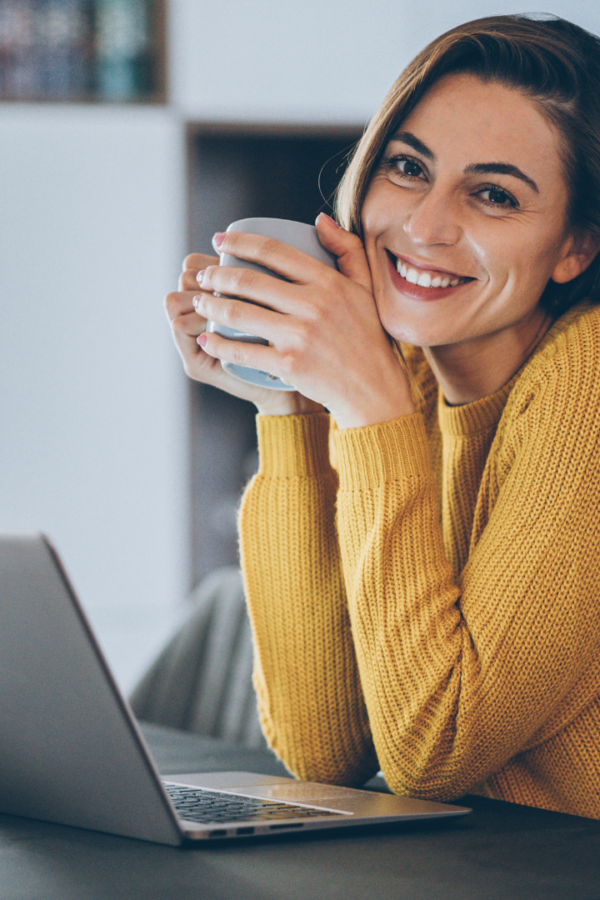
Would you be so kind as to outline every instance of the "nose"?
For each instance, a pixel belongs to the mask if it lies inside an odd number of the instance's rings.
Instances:
[[[462,236],[462,228],[460,222],[460,213],[451,195],[434,184],[429,190],[417,196],[415,206],[406,217],[403,226],[404,231],[414,245],[423,247],[437,245],[456,245]]]

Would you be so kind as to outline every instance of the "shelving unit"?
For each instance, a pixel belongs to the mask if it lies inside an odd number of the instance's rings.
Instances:
[[[164,103],[166,99],[165,30],[165,0],[0,0],[0,101],[134,102]]]
[[[313,223],[319,211],[331,212],[331,200],[345,167],[348,154],[362,133],[358,127],[243,124],[245,123],[191,123],[187,128],[188,249],[212,254],[211,239],[215,231],[224,229],[231,221],[249,216],[287,218]],[[192,579],[195,583],[217,566],[234,564],[238,562],[236,514],[242,489],[256,469],[255,407],[251,404],[199,383],[189,382],[192,536]]]

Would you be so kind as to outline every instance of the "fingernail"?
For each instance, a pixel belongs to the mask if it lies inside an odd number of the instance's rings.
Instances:
[[[213,238],[213,243],[218,249],[221,245],[225,237],[225,233],[216,232]]]
[[[198,336],[197,341],[198,344],[202,347],[204,347],[207,341],[207,337],[206,333],[202,333],[202,334]]]
[[[321,217],[328,221],[333,227],[337,228],[341,227],[335,222],[335,220],[325,213],[321,212],[317,217],[315,224],[316,224]]]
[[[202,269],[204,270],[199,271],[196,277],[197,281],[201,286],[205,273],[206,269]]]
[[[195,296],[194,298],[193,296],[192,302],[194,307],[197,308],[200,302],[200,296]]]

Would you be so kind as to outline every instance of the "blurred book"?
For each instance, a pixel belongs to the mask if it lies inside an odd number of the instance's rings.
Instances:
[[[95,21],[96,93],[104,99],[126,100],[151,94],[154,88],[152,44],[150,29],[150,10],[147,0],[95,0]]]
[[[154,0],[0,0],[0,99],[21,100],[87,100],[128,101],[151,98],[157,88],[157,36],[153,34],[156,21]]]

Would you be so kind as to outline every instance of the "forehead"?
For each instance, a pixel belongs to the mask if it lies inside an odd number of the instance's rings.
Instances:
[[[409,131],[422,141],[440,161],[454,159],[462,168],[472,164],[501,161],[511,163],[532,174],[536,181],[556,177],[562,178],[562,166],[559,137],[555,129],[544,116],[535,102],[518,91],[495,82],[485,82],[471,74],[450,74],[436,82],[402,123],[399,131]]]

